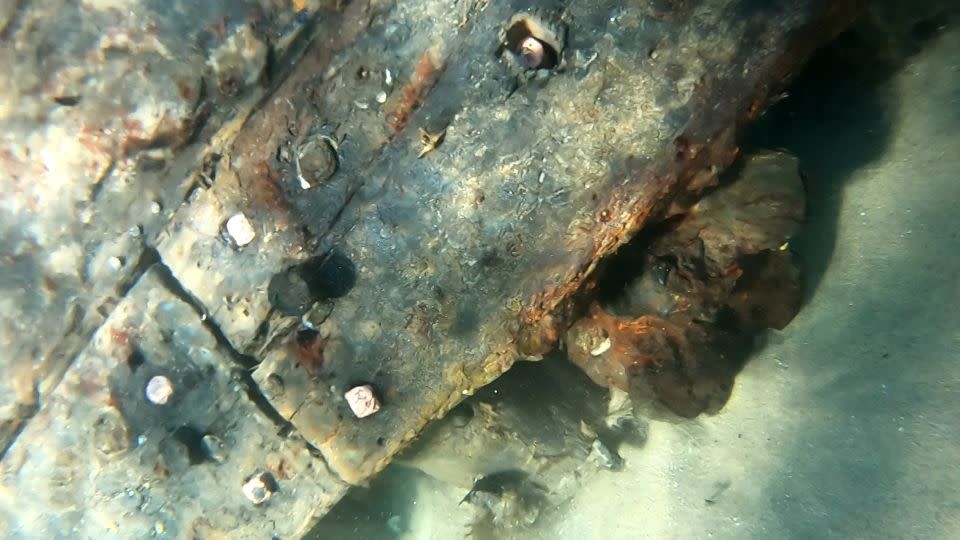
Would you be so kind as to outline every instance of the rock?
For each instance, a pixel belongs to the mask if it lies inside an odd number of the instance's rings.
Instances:
[[[795,157],[780,153],[765,152],[745,157],[732,181],[714,190],[680,215],[658,236],[643,236],[620,252],[624,266],[634,266],[640,271],[618,293],[619,299],[607,306],[593,305],[588,316],[573,324],[565,338],[571,360],[599,385],[631,392],[640,402],[650,395],[678,415],[689,417],[719,410],[729,397],[734,377],[745,361],[756,333],[767,328],[782,329],[799,310],[802,297],[799,275],[785,247],[804,216],[804,192]]]

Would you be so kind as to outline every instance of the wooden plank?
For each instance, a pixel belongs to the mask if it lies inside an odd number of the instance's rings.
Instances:
[[[853,18],[854,3],[718,1],[656,8],[655,3],[626,8],[615,2],[555,4],[554,11],[537,10],[543,22],[564,27],[567,35],[558,70],[520,74],[509,52],[494,55],[503,26],[518,12],[515,4],[489,2],[461,17],[441,13],[438,3],[401,4],[363,39],[383,42],[390,28],[407,28],[407,39],[376,54],[360,40],[361,56],[351,56],[323,86],[325,100],[309,102],[309,87],[287,97],[298,111],[316,104],[316,124],[349,114],[356,124],[341,124],[343,168],[327,188],[290,192],[293,176],[278,172],[286,220],[306,228],[305,242],[318,247],[297,258],[335,253],[355,269],[355,287],[341,297],[320,302],[307,317],[318,333],[301,333],[301,343],[276,343],[254,375],[262,383],[284,381],[283,391],[271,395],[272,402],[321,452],[340,477],[357,484],[380,469],[431,420],[523,358],[537,358],[552,347],[568,322],[570,302],[600,260],[664,214],[679,193],[703,189],[737,156],[737,129],[762,111],[771,95],[816,46]],[[342,396],[357,384],[372,384],[384,406],[373,417],[356,419]],[[360,106],[383,87],[382,79],[357,78],[360,63],[373,74],[390,68],[406,88],[393,88],[384,107],[373,110]],[[446,132],[441,145],[421,157],[423,133]],[[395,116],[405,100],[410,107],[399,131]],[[344,200],[331,219],[324,202]],[[396,67],[394,51],[408,62]]]

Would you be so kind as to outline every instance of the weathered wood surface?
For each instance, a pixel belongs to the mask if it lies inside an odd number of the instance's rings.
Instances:
[[[5,354],[0,366],[0,455],[55,387],[74,359],[148,265],[151,256],[143,256],[203,178],[197,167],[209,145],[224,145],[216,134],[231,134],[230,122],[241,122],[271,89],[268,51],[276,61],[295,59],[306,44],[297,38],[313,29],[306,24],[322,2],[280,2],[267,14],[258,0],[171,5],[146,1],[114,2],[97,0],[69,3],[40,0],[0,3],[0,62],[6,69],[0,81],[0,281],[0,344]]]
[[[155,268],[145,273],[79,356],[38,415],[30,421],[2,462],[4,492],[0,498],[0,530],[5,538],[143,538],[153,536],[179,538],[241,538],[298,537],[306,532],[317,509],[331,507],[349,487],[331,474],[298,437],[279,437],[274,420],[263,413],[248,395],[242,370],[214,335],[197,323],[195,310],[168,290],[162,271]],[[283,488],[266,504],[254,506],[241,492],[247,478],[263,471],[271,474]],[[174,390],[168,402],[161,405],[147,401],[144,390],[153,376],[168,377]]]
[[[177,326],[207,333],[236,367],[257,369],[237,381],[258,407],[223,411],[224,418],[249,416],[273,422],[275,440],[264,434],[264,444],[289,447],[305,461],[283,473],[277,496],[294,497],[308,481],[314,506],[284,507],[279,499],[241,511],[242,520],[266,520],[241,535],[294,534],[312,516],[324,513],[350,484],[362,483],[385,466],[424,426],[521,359],[536,359],[553,347],[572,320],[576,297],[601,259],[705,186],[737,156],[737,128],[754,118],[810,52],[852,19],[857,2],[716,0],[708,2],[577,3],[471,2],[352,2],[316,16],[313,43],[286,80],[254,113],[220,129],[204,150],[204,183],[177,209],[161,232],[143,239],[150,257],[166,267],[160,284],[146,274],[119,303],[116,318],[142,305],[141,288],[160,287],[204,316],[160,324],[159,332],[177,342]],[[30,447],[94,440],[89,422],[102,407],[112,407],[129,435],[150,415],[127,399],[140,398],[135,371],[108,351],[98,361],[78,361],[65,380],[76,381],[83,368],[132,392],[115,404],[79,394],[74,383],[51,390],[51,400],[73,406],[43,409],[33,421],[56,430],[27,427],[3,460],[4,512],[14,514],[19,490],[26,490],[46,459]],[[567,30],[559,67],[525,74],[511,52],[498,50],[505,23],[524,11]],[[121,452],[121,463],[165,495],[176,492],[177,475],[160,476],[146,449],[132,445]],[[270,284],[287,271],[303,263],[323,275],[305,300],[281,296]],[[355,419],[342,396],[354,384],[372,384],[383,404],[379,413]],[[57,499],[63,492],[38,491],[30,501],[32,515],[48,517],[86,504],[83,498]],[[338,166],[332,175],[302,171],[320,142],[336,149]],[[77,526],[87,535],[128,536],[87,507]],[[205,513],[239,496],[240,486],[214,474],[187,482],[226,482],[223,498],[199,499]],[[257,235],[241,247],[224,233],[225,221],[241,213]],[[218,431],[216,419],[197,410],[181,418],[201,433]],[[245,446],[242,468],[270,468],[265,455]],[[142,508],[132,508],[119,523],[147,523]],[[63,465],[77,475],[97,477],[93,464]],[[174,374],[190,366],[185,358],[163,367]],[[308,309],[302,316],[283,315],[301,300]],[[225,521],[208,529],[238,538]],[[13,531],[30,537],[32,523],[23,521]],[[179,426],[172,421],[157,428],[171,436]],[[290,523],[266,523],[280,510]],[[230,362],[214,362],[217,381]],[[289,279],[284,295],[303,289]],[[440,144],[425,153],[424,136]],[[106,490],[93,479],[90,490]]]
[[[570,300],[600,259],[629,239],[636,230],[663,215],[678,194],[707,187],[737,154],[736,129],[762,111],[770,94],[817,43],[849,18],[836,4],[723,2],[628,8],[613,3],[553,5],[569,29],[563,68],[552,74],[521,83],[496,51],[496,35],[520,6],[485,2],[464,14],[426,17],[439,8],[423,2],[396,12],[411,38],[377,55],[367,43],[388,40],[373,26],[329,79],[315,88],[291,85],[277,107],[301,112],[293,134],[255,140],[270,179],[249,168],[237,170],[241,185],[254,186],[273,180],[283,194],[294,180],[266,152],[301,136],[312,123],[339,126],[346,138],[340,150],[343,167],[328,185],[283,197],[281,209],[271,209],[256,199],[251,202],[260,214],[308,229],[302,242],[344,254],[357,267],[357,286],[343,297],[318,306],[316,343],[306,361],[280,346],[268,349],[254,377],[263,384],[272,376],[284,381],[284,391],[269,394],[272,403],[321,451],[333,470],[348,482],[363,482],[428,423],[521,358],[535,358],[552,347],[568,321]],[[436,82],[400,133],[391,133],[391,102],[378,111],[371,102],[383,84],[377,77],[357,78],[361,66],[374,75],[390,68],[402,83],[415,77],[427,54]],[[372,383],[383,399],[383,410],[370,418],[354,419],[341,398],[346,389],[361,382]],[[419,160],[421,132],[447,129],[442,145]],[[346,203],[331,216],[322,212],[332,195]],[[280,269],[295,258],[278,252],[271,268]],[[234,151],[254,152],[251,144],[241,141]],[[372,108],[360,110],[350,104],[366,100]]]

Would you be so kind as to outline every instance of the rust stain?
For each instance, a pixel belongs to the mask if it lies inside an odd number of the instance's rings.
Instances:
[[[389,110],[387,121],[392,136],[395,136],[406,127],[412,114],[423,102],[438,79],[444,68],[444,63],[437,49],[430,49],[421,56],[409,80],[400,91],[400,95],[396,102]]]
[[[813,25],[819,31],[793,33],[777,54],[768,55],[765,66],[757,66],[750,72],[763,75],[763,79],[724,81],[713,79],[698,84],[693,102],[708,103],[711,97],[737,87],[749,89],[737,103],[731,103],[729,115],[707,115],[699,125],[693,125],[659,156],[651,161],[655,166],[636,169],[626,174],[633,180],[625,183],[629,189],[611,192],[598,215],[601,227],[594,232],[593,247],[585,256],[582,263],[567,274],[562,284],[548,286],[532,296],[520,312],[520,328],[515,341],[522,355],[541,356],[554,347],[560,334],[572,323],[572,296],[579,292],[599,260],[613,252],[643,227],[655,219],[667,217],[678,194],[695,182],[706,183],[697,177],[707,170],[719,172],[727,168],[738,155],[737,134],[741,126],[757,117],[769,98],[810,55],[817,46],[836,35],[851,22],[862,9],[863,3],[857,0],[845,3],[844,8],[830,10]]]
[[[280,174],[272,168],[266,160],[262,159],[254,165],[251,176],[248,180],[250,181],[249,189],[253,199],[274,215],[277,228],[282,231],[288,227],[288,207],[280,186]]]
[[[110,336],[116,346],[121,347],[128,347],[130,342],[130,336],[128,332],[124,330],[114,327],[110,327]]]
[[[268,466],[268,470],[279,480],[288,480],[294,477],[296,473],[294,466],[284,458],[281,457],[275,465]]]
[[[224,42],[226,38],[228,22],[226,17],[222,17],[214,24],[208,26],[207,31],[220,43]]]
[[[181,98],[188,102],[191,102],[193,97],[193,90],[188,81],[186,81],[183,79],[177,79],[177,85],[178,91]]]
[[[120,157],[128,157],[137,152],[153,148],[169,147],[176,148],[185,142],[193,130],[194,118],[171,118],[166,111],[163,111],[161,120],[152,132],[147,132],[140,121],[124,118],[120,124],[126,135],[120,140],[119,153]]]
[[[288,350],[291,356],[304,371],[313,379],[317,378],[324,361],[324,357],[323,353],[326,340],[320,337],[319,334],[313,333],[307,334],[303,332],[298,332],[288,344]]]

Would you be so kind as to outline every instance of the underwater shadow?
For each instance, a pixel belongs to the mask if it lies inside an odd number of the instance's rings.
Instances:
[[[859,268],[848,263],[830,280],[829,291],[844,298],[819,298],[816,314],[790,337],[803,343],[789,348],[791,376],[800,386],[793,393],[792,406],[815,410],[793,436],[797,443],[782,456],[783,473],[767,489],[773,518],[793,537],[941,537],[951,521],[943,518],[956,510],[956,473],[941,463],[937,453],[955,446],[960,438],[953,426],[957,377],[956,296],[960,259],[938,253],[938,245],[956,242],[955,206],[960,194],[960,185],[940,178],[937,184],[920,185],[914,201],[893,199],[891,215],[914,227],[915,235],[903,235],[883,246],[864,246]],[[797,153],[809,170],[810,223],[795,244],[809,278],[808,299],[815,293],[832,258],[837,240],[844,186],[857,170],[881,157],[895,139],[916,145],[910,158],[921,168],[931,156],[913,132],[898,133],[892,118],[899,108],[912,106],[888,79],[909,64],[912,54],[904,54],[897,63],[845,72],[835,56],[830,69],[819,63],[820,74],[808,73],[798,81],[797,100],[788,108],[784,102],[763,127],[764,140]],[[942,15],[913,24],[907,49],[912,53],[936,43],[937,37],[928,30],[944,21]],[[955,70],[947,86],[960,88]],[[858,201],[847,201],[847,218]],[[893,193],[908,193],[910,188],[897,188]],[[941,119],[930,119],[931,125],[946,123]]]
[[[745,154],[757,148],[782,149],[798,156],[807,194],[807,214],[805,222],[790,244],[802,267],[806,301],[813,296],[832,257],[836,245],[838,221],[845,186],[855,171],[881,157],[889,145],[894,121],[890,105],[895,98],[882,84],[898,71],[907,58],[892,59],[888,50],[873,43],[871,30],[862,24],[838,37],[835,41],[814,55],[778,103],[769,109],[746,136]]]
[[[937,457],[960,443],[960,435],[955,428],[957,377],[956,357],[960,352],[951,323],[960,315],[951,298],[958,288],[943,276],[960,274],[960,261],[953,257],[945,266],[926,241],[911,242],[883,263],[889,267],[879,275],[868,267],[856,273],[855,286],[866,285],[865,293],[847,313],[821,310],[803,334],[791,337],[811,344],[791,349],[790,375],[799,385],[791,400],[793,409],[814,411],[791,435],[796,443],[782,456],[782,472],[767,489],[773,517],[794,538],[912,537],[921,538],[943,537],[942,523],[932,516],[955,513],[957,476],[948,457]],[[926,207],[918,218],[943,226],[960,193],[957,186],[937,205]],[[947,238],[948,231],[936,234]]]

